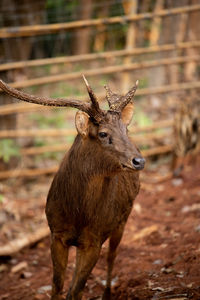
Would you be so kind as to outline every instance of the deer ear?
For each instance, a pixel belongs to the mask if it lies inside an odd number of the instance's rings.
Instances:
[[[89,123],[89,117],[85,112],[79,111],[76,114],[75,118],[75,122],[76,128],[79,134],[80,134],[84,137],[86,137],[88,135],[89,129],[88,125]]]
[[[128,103],[122,111],[121,115],[122,121],[127,127],[130,123],[132,119],[134,110],[134,106],[132,102]]]

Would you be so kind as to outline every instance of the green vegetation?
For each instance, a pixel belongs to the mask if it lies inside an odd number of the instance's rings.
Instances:
[[[152,120],[148,117],[148,115],[144,113],[141,109],[137,109],[135,110],[134,119],[135,123],[136,121],[137,126],[141,127],[143,126],[147,126],[152,124]]]
[[[69,83],[63,82],[59,82],[56,87],[55,92],[51,93],[51,97],[54,98],[63,97],[67,97],[72,95],[76,95],[76,97],[81,95],[81,93],[80,89],[76,85]]]
[[[0,204],[4,202],[4,197],[1,193],[0,196]]]
[[[34,113],[30,114],[30,119],[36,123],[39,128],[43,128],[43,129],[51,127],[54,128],[63,128],[65,124],[64,112],[59,110],[55,109],[52,115],[48,115],[48,116],[42,114],[36,113]]]
[[[113,74],[110,74],[106,75],[102,75],[100,79],[99,80],[99,86],[103,87],[104,86],[108,84],[108,82],[109,82],[114,78]]]
[[[20,154],[19,148],[12,139],[4,139],[0,141],[0,158],[6,163],[8,163],[12,157],[18,157]]]
[[[53,160],[60,161],[62,156],[60,155],[64,155],[60,152],[44,152],[46,153],[39,154],[35,156],[35,161],[38,162],[43,161],[43,159],[48,159]]]
[[[139,89],[147,88],[148,86],[148,79],[145,77],[141,78],[140,77],[139,84]]]
[[[48,145],[47,141],[43,138],[39,137],[35,137],[34,140],[34,146],[38,147],[47,146]]]

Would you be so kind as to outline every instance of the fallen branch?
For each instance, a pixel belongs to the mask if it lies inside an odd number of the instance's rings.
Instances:
[[[149,235],[154,232],[158,231],[158,226],[156,225],[151,225],[153,226],[146,227],[144,228],[140,231],[134,234],[133,234],[132,238],[129,239],[130,243],[134,242],[143,238]]]
[[[25,247],[29,246],[37,242],[46,237],[50,234],[49,228],[47,226],[43,226],[43,227],[36,230],[35,232],[26,234],[23,238],[18,238],[13,240],[9,242],[5,245],[0,247],[0,256],[11,256]],[[154,225],[144,228],[140,231],[134,234],[130,242],[134,242],[143,238],[158,230],[158,226],[157,225]]]
[[[48,227],[47,226],[43,226],[35,231],[36,232],[25,234],[22,238],[18,238],[13,240],[9,242],[5,245],[0,247],[0,256],[9,256],[19,251],[23,248],[30,245],[35,243],[49,235],[50,232]]]

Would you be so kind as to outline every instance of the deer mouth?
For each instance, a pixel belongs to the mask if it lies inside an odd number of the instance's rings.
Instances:
[[[144,159],[144,161],[136,164],[137,163],[133,163],[133,165],[126,164],[122,164],[122,166],[123,170],[136,171],[138,171],[144,169],[145,161]]]
[[[136,170],[134,167],[123,164],[122,165],[122,169],[125,171],[132,171],[132,172]]]

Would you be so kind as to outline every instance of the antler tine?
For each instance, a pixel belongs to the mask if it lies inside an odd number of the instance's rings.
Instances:
[[[117,113],[121,113],[121,112],[126,105],[132,100],[137,89],[139,82],[138,80],[137,80],[134,87],[124,96],[121,96],[117,94],[113,93],[109,87],[110,86],[104,86],[104,87],[106,90],[106,98],[108,102],[110,110]]]
[[[117,94],[113,93],[109,86],[106,86],[105,84],[104,88],[106,89],[106,98],[109,105],[110,110],[113,111],[118,111],[118,107],[120,102],[120,99],[123,97]]]
[[[139,82],[138,80],[137,80],[134,87],[123,97],[122,96],[122,101],[120,103],[118,107],[118,110],[122,111],[123,109],[133,98],[137,89]]]
[[[106,98],[109,105],[109,108],[112,104],[112,99],[113,93],[108,85],[105,85],[104,87],[106,91]]]
[[[0,88],[5,92],[11,96],[24,101],[31,103],[42,105],[52,106],[61,107],[72,107],[80,110],[85,112],[92,117],[95,118],[94,111],[90,104],[88,103],[84,103],[78,100],[73,99],[59,98],[54,99],[45,97],[42,97],[36,96],[22,92],[16,89],[11,87],[7,84],[4,81],[0,80]]]
[[[92,103],[91,110],[91,111],[90,115],[94,115],[92,117],[97,121],[99,122],[101,119],[103,115],[103,111],[100,109],[99,104],[97,98],[89,84],[85,76],[83,74],[82,76],[84,81],[89,95]]]
[[[89,95],[92,103],[96,110],[99,111],[100,111],[100,109],[98,101],[96,96],[93,91],[84,75],[82,75],[84,81]]]

